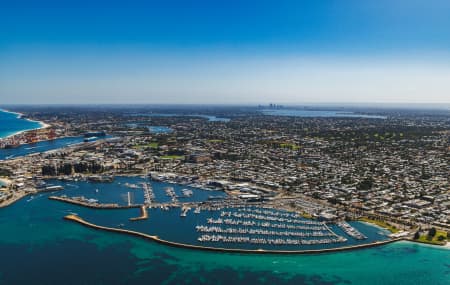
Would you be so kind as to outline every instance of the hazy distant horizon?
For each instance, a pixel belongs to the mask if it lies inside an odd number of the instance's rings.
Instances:
[[[395,109],[438,110],[446,110],[450,111],[450,103],[377,103],[349,103],[351,102],[343,103],[334,102],[320,103],[291,103],[269,102],[267,103],[231,103],[227,104],[215,103],[206,103],[202,104],[192,103],[78,103],[74,104],[66,103],[62,104],[54,103],[22,104],[6,104],[0,103],[0,109],[8,109],[8,107],[74,107],[88,107],[92,108],[99,107],[110,107],[114,108],[118,107],[129,108],[194,108],[221,107],[241,107],[256,108],[260,107],[268,109],[270,104],[275,104],[285,108],[299,109],[304,108],[310,109],[319,108],[345,108],[378,109]]]
[[[107,1],[43,1],[5,1],[0,4],[0,104],[43,103],[72,104],[133,103],[177,104],[181,103],[206,104],[260,104],[274,102],[281,104],[320,104],[329,102],[362,104],[383,103],[450,104],[450,1],[406,1],[384,0],[374,2],[362,1],[329,2],[303,1],[202,1],[131,1],[123,2]]]

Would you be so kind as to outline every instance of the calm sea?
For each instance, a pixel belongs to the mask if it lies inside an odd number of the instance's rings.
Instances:
[[[282,116],[305,117],[314,117],[349,118],[358,118],[379,119],[386,119],[386,116],[376,115],[363,114],[350,112],[334,111],[305,110],[285,109],[269,109],[260,111],[265,115]]]
[[[9,207],[0,209],[0,284],[256,284],[429,284],[440,285],[449,284],[450,276],[450,250],[406,242],[401,242],[375,248],[327,254],[295,255],[269,255],[220,253],[174,248],[126,235],[95,230],[61,219],[67,213],[76,213],[85,218],[94,212],[102,212],[94,214],[109,215],[105,212],[92,210],[47,199],[47,194],[39,194],[31,198],[27,197]],[[76,193],[77,185],[81,190],[83,186],[75,183],[70,192]],[[171,223],[158,225],[169,230]],[[101,183],[93,188],[103,188]],[[92,191],[91,195],[96,195],[97,191]]]
[[[18,118],[18,114],[14,113],[6,112],[0,109],[0,138],[4,138],[17,132],[22,131],[40,128],[42,126],[41,123],[27,120]]]
[[[406,242],[401,242],[375,248],[327,254],[295,255],[269,255],[220,253],[174,248],[138,238],[115,233],[94,230],[62,219],[67,213],[77,213],[84,217],[89,217],[89,210],[78,206],[47,200],[48,194],[40,194],[32,197],[27,197],[8,207],[0,209],[0,284],[174,284],[368,284],[421,284],[446,285],[450,284],[450,250]],[[17,119],[15,114],[0,112],[0,136],[5,136],[20,130],[38,128],[40,124]],[[171,224],[158,223],[160,230],[169,229]],[[83,185],[74,184],[72,192],[77,193],[77,187],[83,190]],[[101,193],[102,189],[98,190],[90,194]],[[91,191],[87,187],[82,191]]]

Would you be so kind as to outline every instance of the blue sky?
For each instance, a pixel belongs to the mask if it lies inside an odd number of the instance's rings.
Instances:
[[[0,1],[0,103],[258,103],[365,102],[450,103],[450,1],[444,1],[255,1],[63,1],[18,1]]]

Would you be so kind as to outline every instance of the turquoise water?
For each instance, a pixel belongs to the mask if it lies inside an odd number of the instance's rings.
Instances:
[[[302,255],[269,255],[217,253],[167,247],[153,242],[121,234],[95,230],[61,219],[64,215],[70,212],[85,213],[83,208],[46,199],[45,195],[38,195],[28,203],[26,198],[9,207],[0,209],[0,284],[366,284],[370,285],[393,284],[428,284],[439,285],[449,284],[450,276],[450,250],[404,242],[368,249],[328,254]]]
[[[8,159],[35,153],[43,152],[56,149],[62,148],[72,144],[80,143],[84,141],[84,137],[68,137],[52,140],[39,142],[31,144],[25,144],[15,148],[9,149],[0,149],[0,160]],[[35,129],[41,127],[41,123],[17,118],[18,114],[1,111],[0,109],[0,138],[8,136],[19,131]]]
[[[450,284],[450,250],[406,242],[396,243],[374,248],[327,254],[293,255],[270,255],[218,253],[174,248],[126,235],[95,230],[61,219],[69,213],[78,213],[81,217],[108,225],[116,225],[140,214],[138,210],[114,211],[94,210],[46,199],[50,193],[27,197],[8,207],[0,209],[0,284],[163,284],[365,284],[369,285],[394,284],[434,284],[439,285]],[[192,228],[186,226],[175,208],[170,213],[153,210],[150,214],[151,220],[132,225],[135,229],[163,234],[175,239],[180,236],[180,231],[189,239],[192,235]],[[135,183],[145,180],[138,178],[117,178],[114,184],[97,184],[64,182],[67,190],[56,194],[82,193],[106,201],[124,202],[123,197],[111,191],[132,191],[122,185],[127,181]],[[44,145],[51,142],[34,144],[39,147],[34,149],[29,145],[11,150],[17,155],[38,150],[41,145],[46,149],[56,149],[62,145]],[[167,185],[152,182],[158,202],[168,199],[161,190]],[[210,193],[198,190],[191,199],[204,200]],[[365,233],[375,228],[359,224],[353,225]],[[189,212],[187,219],[202,219]],[[172,185],[178,194],[184,186]],[[134,198],[141,199],[137,191]],[[70,143],[70,138],[61,142]]]
[[[4,138],[13,134],[17,132],[22,131],[36,129],[42,127],[41,123],[18,118],[18,114],[14,113],[7,112],[0,109],[0,138]]]
[[[384,116],[375,115],[359,114],[350,112],[334,111],[327,111],[305,110],[299,110],[283,109],[278,110],[264,110],[260,111],[265,115],[282,116],[306,117],[331,117],[354,118],[364,118],[381,119],[385,119],[388,117]]]

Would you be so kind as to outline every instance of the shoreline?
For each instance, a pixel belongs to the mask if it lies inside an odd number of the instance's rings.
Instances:
[[[450,242],[446,242],[446,244],[444,245],[440,245],[436,244],[426,243],[418,241],[417,240],[405,239],[404,242],[409,242],[407,243],[415,244],[421,246],[429,247],[437,249],[450,250]]]
[[[29,195],[32,195],[36,193],[32,192],[22,192],[17,195],[17,197],[15,194],[13,198],[6,200],[1,203],[0,204],[0,210],[1,208],[5,208],[9,206],[10,206],[20,200]]]
[[[379,229],[379,230],[383,230],[390,234],[392,234],[392,232],[387,228],[381,226],[377,224],[368,222],[367,221],[355,220],[362,223]]]
[[[40,127],[36,128],[27,129],[18,131],[14,133],[8,135],[4,137],[0,137],[0,141],[1,140],[7,139],[26,132],[34,130],[38,130],[45,129],[51,127],[51,125],[41,121],[34,120],[27,118],[22,118],[20,117],[25,115],[22,113],[10,111],[3,108],[0,108],[0,112],[8,113],[12,114],[17,115],[17,119],[22,119],[31,122],[40,124]]]
[[[10,179],[2,177],[0,177],[0,185],[6,186],[6,187],[10,185],[12,182]]]
[[[98,204],[100,203],[92,204],[85,201],[79,201],[72,198],[67,197],[53,196],[49,196],[48,199],[76,205],[79,206],[96,209],[126,209],[139,208],[143,206],[143,205],[138,204],[134,205],[128,205],[130,206],[125,205],[111,204]]]
[[[391,239],[384,241],[378,241],[366,244],[357,245],[333,248],[321,249],[299,250],[284,250],[244,249],[239,249],[214,247],[194,245],[175,242],[161,239],[157,236],[129,230],[117,228],[107,227],[94,224],[87,221],[76,215],[65,215],[63,219],[81,224],[82,225],[98,230],[102,230],[111,232],[115,232],[135,236],[153,241],[169,246],[188,249],[194,249],[207,251],[211,251],[233,253],[260,254],[318,254],[354,250],[375,247],[401,241],[410,241],[403,238]]]

